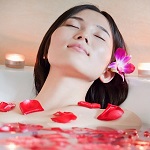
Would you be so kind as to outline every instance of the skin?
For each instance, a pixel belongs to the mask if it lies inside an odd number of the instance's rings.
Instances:
[[[109,63],[112,52],[112,37],[109,25],[105,17],[98,13],[90,10],[85,10],[81,12],[72,17],[65,22],[53,33],[48,55],[49,61],[51,65],[54,69],[57,67],[62,68],[61,70],[65,75],[78,77],[79,78],[87,79],[87,81],[92,81],[98,78],[102,73],[108,64]],[[100,28],[104,28],[107,32],[104,31]],[[60,61],[56,61],[56,57],[58,60]],[[89,11],[90,13],[90,18],[89,15]],[[99,17],[96,16],[98,15]],[[82,48],[79,47],[81,46]]]
[[[98,115],[105,111],[101,109],[91,109],[79,106],[77,106],[78,101],[84,100],[87,91],[95,79],[99,78],[104,82],[109,82],[110,75],[106,74],[106,69],[111,57],[113,44],[112,43],[112,37],[110,28],[108,23],[105,17],[98,13],[94,11],[90,10],[83,10],[77,14],[67,20],[58,28],[53,33],[51,38],[51,42],[48,54],[48,59],[51,65],[50,72],[44,85],[41,91],[35,99],[38,99],[45,111],[41,112],[38,112],[26,115],[22,115],[18,106],[12,111],[0,115],[0,122],[19,122],[26,123],[41,124],[47,127],[52,126],[62,127],[65,128],[74,126],[79,127],[87,127],[94,128],[98,126],[104,126],[118,128],[138,128],[141,126],[141,122],[139,118],[133,113],[129,111],[125,110],[124,115],[120,118],[116,120],[112,121],[101,121],[96,119]],[[71,122],[66,124],[62,124],[51,121],[52,114],[58,111],[68,111],[72,112],[77,115],[77,120]]]
[[[84,10],[73,16],[75,18],[70,18],[65,22],[57,29],[55,31],[52,35],[51,42],[48,55],[48,59],[51,65],[51,69],[47,79],[41,91],[37,97],[45,108],[48,109],[58,108],[69,105],[76,105],[78,101],[83,100],[85,96],[87,91],[95,79],[101,77],[110,60],[111,55],[112,51],[112,37],[109,25],[105,17],[98,13],[94,11],[88,10]],[[107,31],[104,31],[100,28],[103,28]]]

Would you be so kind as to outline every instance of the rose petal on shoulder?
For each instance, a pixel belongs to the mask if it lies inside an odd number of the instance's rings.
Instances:
[[[108,104],[107,108],[101,113],[103,114],[101,114],[96,118],[99,120],[103,120],[108,121],[115,120],[119,118],[123,115],[124,111],[118,106],[110,104]]]
[[[0,111],[2,112],[6,112],[12,110],[14,108],[15,108],[16,105],[13,103],[0,102]]]
[[[34,100],[25,100],[21,102],[19,106],[20,106],[20,109],[23,114],[27,114],[40,111],[44,111],[44,110],[39,102],[40,101]]]
[[[53,114],[54,116],[54,117],[50,119],[53,121],[59,123],[67,123],[71,121],[72,120],[76,120],[77,118],[78,117],[71,112],[61,112],[59,111]]]

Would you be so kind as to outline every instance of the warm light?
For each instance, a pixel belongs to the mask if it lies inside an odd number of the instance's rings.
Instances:
[[[6,54],[6,59],[14,61],[24,61],[24,56],[19,54],[8,54],[7,56]]]
[[[24,66],[25,61],[25,57],[23,55],[17,54],[7,54],[5,57],[5,64],[7,67],[14,68],[23,68]]]
[[[7,148],[10,150],[16,150],[16,148],[17,148],[15,144],[11,143],[7,145]]]
[[[150,77],[150,63],[139,63],[138,68],[138,74],[139,76]]]

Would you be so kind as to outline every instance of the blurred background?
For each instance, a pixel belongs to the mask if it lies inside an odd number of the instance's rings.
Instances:
[[[29,66],[33,66],[35,61],[36,56],[38,49],[43,37],[50,26],[57,18],[61,14],[69,8],[76,5],[88,3],[89,4],[93,4],[97,6],[102,10],[106,11],[111,14],[119,28],[126,42],[129,52],[132,56],[132,63],[135,63],[136,69],[133,74],[136,75],[137,73],[137,69],[138,63],[145,62],[150,62],[150,0],[0,0],[0,64],[5,64],[5,55],[8,53],[16,53],[21,54],[25,56],[25,65]]]

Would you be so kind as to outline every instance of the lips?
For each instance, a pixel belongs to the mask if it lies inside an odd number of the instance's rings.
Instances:
[[[66,47],[71,48],[72,48],[79,52],[85,53],[88,57],[89,55],[89,53],[87,51],[82,45],[78,44],[71,44]]]

